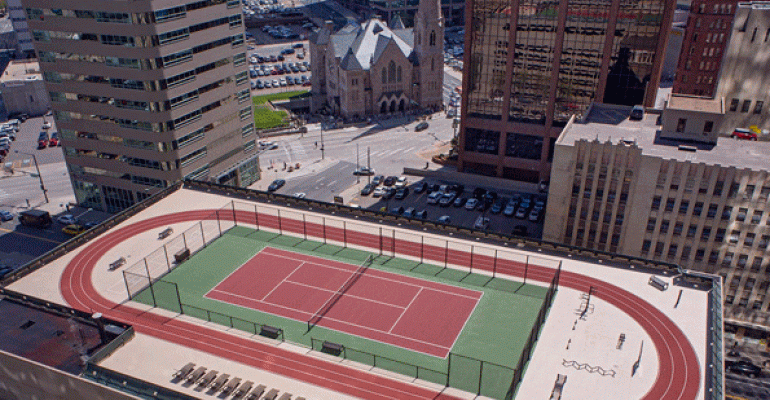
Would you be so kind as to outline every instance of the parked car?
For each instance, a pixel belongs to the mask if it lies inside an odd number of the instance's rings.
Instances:
[[[514,202],[509,202],[506,206],[504,210],[503,209],[503,214],[506,216],[513,216],[514,212],[515,214],[516,207],[516,203]]]
[[[728,362],[725,369],[729,372],[742,375],[745,375],[751,378],[755,378],[762,375],[762,368],[754,364],[749,361],[738,361],[734,362]]]
[[[365,195],[364,196],[371,194],[374,188],[372,184],[368,184],[364,186],[364,187],[361,191],[361,195]]]
[[[415,131],[417,132],[422,131],[428,129],[429,125],[428,122],[423,121],[423,122],[418,123],[415,127]]]
[[[384,182],[383,182],[385,186],[392,186],[396,183],[397,179],[395,176],[387,176],[389,177],[385,178]]]
[[[472,193],[473,198],[475,198],[481,200],[486,193],[487,193],[486,189],[482,188],[476,188]]]
[[[399,207],[394,207],[390,209],[389,213],[392,214],[397,215],[401,215],[403,214],[405,210],[403,206],[397,206]]]
[[[427,198],[427,203],[430,204],[437,204],[440,200],[443,195],[443,193],[437,191],[429,194]]]
[[[530,213],[528,218],[529,220],[530,221],[535,222],[539,220],[541,213],[540,215],[540,210],[533,209]]]
[[[471,210],[475,209],[478,205],[479,204],[479,200],[475,198],[472,198],[468,199],[465,205],[466,210]]]
[[[437,221],[441,223],[448,224],[452,223],[451,222],[451,217],[447,215],[442,215],[444,216],[439,217]]]
[[[456,195],[454,192],[447,192],[449,193],[444,193],[440,200],[439,201],[439,205],[443,207],[448,207],[452,204],[455,199]]]
[[[405,187],[402,187],[396,190],[395,196],[394,196],[396,200],[402,200],[408,196],[409,192],[409,188]]]
[[[8,221],[13,219],[14,218],[13,214],[9,211],[5,210],[0,210],[0,221]]]
[[[285,185],[286,181],[282,179],[277,179],[272,182],[268,187],[268,192],[273,192]]]
[[[386,188],[382,198],[387,200],[392,198],[395,196],[396,190],[393,188]]]
[[[69,235],[76,236],[86,231],[87,230],[84,226],[76,224],[72,224],[65,226],[62,230],[62,232]]]
[[[731,138],[737,139],[750,140],[754,141],[758,140],[758,137],[756,133],[748,129],[740,128],[735,128],[732,134],[731,133]]]
[[[386,188],[380,187],[376,187],[372,194],[373,197],[380,197],[384,195],[385,189]]]
[[[45,121],[42,125],[42,129],[46,129],[46,130],[51,128],[52,126],[51,122],[47,121]]]
[[[527,210],[525,207],[521,206],[520,206],[516,212],[515,215],[516,218],[523,219],[525,218],[527,214]]]
[[[476,220],[474,224],[474,229],[483,230],[485,230],[489,228],[489,222],[490,222],[489,218],[483,217],[484,216],[479,216]]]
[[[645,110],[643,106],[639,105],[637,105],[632,108],[629,118],[629,119],[634,120],[642,120],[644,117]]]
[[[495,202],[491,207],[490,212],[494,214],[497,214],[501,212],[503,208],[503,204],[500,202]]]
[[[368,176],[374,175],[375,172],[373,168],[365,167],[361,167],[353,171],[353,175]]]
[[[399,177],[398,177],[396,182],[395,185],[397,187],[405,187],[407,184],[407,179],[405,176],[401,176]]]
[[[428,185],[424,182],[422,181],[416,184],[415,184],[413,188],[414,192],[418,194],[424,192],[426,189]]]
[[[466,204],[464,203],[468,200],[466,198],[462,197],[458,197],[454,200],[453,205],[456,207],[461,207]]]
[[[381,184],[385,178],[381,175],[378,176],[375,176],[372,180],[372,185],[377,186]]]
[[[301,199],[306,197],[306,193],[302,192],[297,192],[296,194],[295,192],[293,196],[296,198],[300,198]]]
[[[40,132],[40,134],[38,140],[38,149],[44,149],[48,147],[49,137],[47,132]]]
[[[413,207],[409,207],[404,211],[403,216],[408,217],[413,217],[415,212],[415,208]]]
[[[61,146],[61,142],[59,141],[58,134],[57,132],[53,132],[51,135],[48,145],[50,147],[54,147]]]
[[[427,219],[427,210],[422,210],[415,213],[415,218],[425,220]]]
[[[77,222],[74,216],[70,214],[67,214],[57,217],[57,222],[62,223],[60,224],[67,225],[76,224]]]

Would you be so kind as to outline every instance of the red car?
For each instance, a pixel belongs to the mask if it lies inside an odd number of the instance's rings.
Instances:
[[[731,138],[738,139],[748,140],[752,140],[754,141],[758,140],[758,137],[756,133],[750,130],[741,128],[735,128],[735,129],[731,135]]]
[[[52,133],[49,141],[48,144],[49,147],[55,147],[60,145],[60,144],[57,132],[53,132],[55,133]]]

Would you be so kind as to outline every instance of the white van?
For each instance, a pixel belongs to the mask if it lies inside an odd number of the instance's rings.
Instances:
[[[5,124],[12,126],[15,130],[17,132],[19,131],[20,121],[17,119],[9,119]]]

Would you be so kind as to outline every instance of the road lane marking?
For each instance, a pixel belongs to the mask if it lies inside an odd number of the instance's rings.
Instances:
[[[16,234],[28,237],[46,241],[57,244],[61,244],[63,242],[53,240],[51,239],[39,237],[14,231],[3,228],[0,228],[0,231],[4,231],[4,232]]]

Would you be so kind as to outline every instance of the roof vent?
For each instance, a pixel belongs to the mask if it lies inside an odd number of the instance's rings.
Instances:
[[[25,323],[20,326],[20,329],[25,330],[29,328],[35,324],[35,321],[29,320],[28,319]]]
[[[691,152],[695,152],[697,151],[697,147],[688,145],[679,145],[677,150]]]
[[[376,34],[377,34],[383,31],[384,30],[379,24],[375,24],[375,25],[373,29],[373,33]]]

